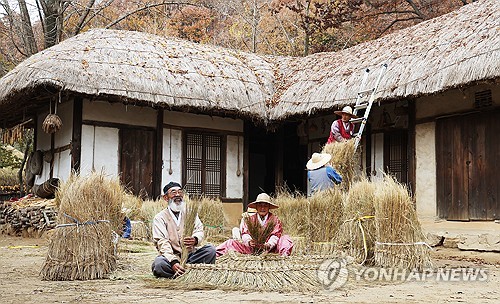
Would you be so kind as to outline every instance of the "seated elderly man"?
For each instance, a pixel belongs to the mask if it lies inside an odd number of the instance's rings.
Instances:
[[[215,249],[213,245],[208,244],[198,249],[196,245],[200,244],[204,236],[202,222],[197,216],[195,222],[195,227],[192,235],[188,236],[183,236],[184,221],[186,214],[185,203],[183,199],[183,192],[179,183],[171,182],[163,188],[164,193],[163,197],[168,203],[168,207],[155,216],[153,222],[153,238],[159,254],[155,259],[152,265],[153,274],[158,277],[172,278],[182,274],[186,271],[180,263],[181,259],[181,241],[190,251],[186,262],[192,264],[199,263],[214,264],[216,256]]]
[[[278,253],[283,256],[287,256],[290,255],[293,247],[293,242],[289,236],[283,234],[282,224],[278,217],[270,212],[270,209],[275,209],[279,207],[274,204],[266,193],[262,193],[258,195],[256,200],[248,205],[249,208],[255,208],[257,212],[246,219],[248,220],[242,221],[241,228],[241,241],[232,239],[226,241],[217,247],[216,251],[217,257],[221,256],[229,251],[235,251],[244,254],[251,254],[260,249],[267,252],[274,253]],[[252,237],[248,228],[247,221],[252,221],[257,224],[257,223],[263,227],[270,223],[274,224],[272,231],[264,244],[258,244]]]

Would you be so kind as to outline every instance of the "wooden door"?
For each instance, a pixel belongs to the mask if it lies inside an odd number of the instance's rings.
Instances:
[[[120,129],[120,160],[121,180],[134,194],[145,198],[153,195],[153,184],[154,144],[155,132],[151,130],[125,129]]]
[[[386,172],[394,176],[399,182],[404,184],[408,184],[408,132],[406,129],[389,131],[384,133],[384,167]]]
[[[500,182],[496,173],[497,169],[500,164],[500,112],[489,112],[487,113],[476,113],[437,120],[436,127],[437,183],[438,216],[450,220],[490,220],[499,218],[500,208]]]

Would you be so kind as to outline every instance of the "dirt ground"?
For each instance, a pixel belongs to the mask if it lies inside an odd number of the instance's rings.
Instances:
[[[402,303],[498,303],[500,296],[500,253],[464,251],[446,248],[436,248],[433,253],[435,267],[465,267],[481,267],[487,271],[488,281],[478,282],[445,282],[433,280],[402,282],[386,282],[350,281],[342,287],[331,291],[327,290],[311,294],[293,293],[230,292],[220,290],[200,291],[184,291],[148,288],[144,279],[151,278],[150,265],[155,255],[153,247],[129,243],[123,244],[119,262],[119,269],[108,279],[103,280],[62,282],[44,281],[40,279],[39,273],[47,253],[47,240],[43,238],[38,239],[15,237],[0,235],[0,303],[201,303],[205,304],[225,302],[230,303],[242,302],[271,303]]]

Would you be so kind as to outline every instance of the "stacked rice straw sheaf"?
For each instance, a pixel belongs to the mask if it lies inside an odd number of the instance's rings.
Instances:
[[[122,231],[123,215],[121,211],[124,190],[117,179],[110,179],[99,173],[93,173],[85,177],[73,175],[56,191],[56,203],[59,207],[58,225],[51,239],[46,260],[41,271],[42,279],[47,280],[84,280],[104,278],[116,269],[116,250],[112,231]]]

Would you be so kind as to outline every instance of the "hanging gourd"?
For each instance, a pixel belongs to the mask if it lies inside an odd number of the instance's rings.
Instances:
[[[57,103],[56,101],[54,110],[54,114],[51,113],[51,104],[50,107],[50,112],[44,120],[42,124],[42,127],[43,131],[49,134],[55,133],[60,130],[62,126],[62,122],[61,118],[57,115]],[[61,98],[59,94],[59,102]]]

